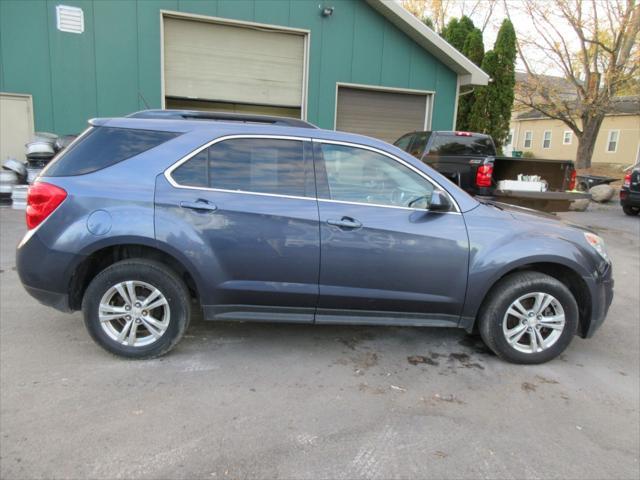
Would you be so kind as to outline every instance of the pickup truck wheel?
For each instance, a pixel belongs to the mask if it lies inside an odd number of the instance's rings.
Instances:
[[[190,317],[190,298],[186,286],[176,274],[161,263],[144,259],[133,259],[118,262],[105,269],[94,278],[86,290],[83,301],[84,322],[91,336],[101,347],[114,354],[128,358],[139,359],[153,358],[162,355],[172,349],[182,337],[188,325]]]
[[[499,357],[510,362],[524,364],[540,364],[555,358],[567,348],[577,331],[579,317],[577,304],[574,297],[565,285],[553,277],[537,272],[516,272],[506,277],[494,286],[481,310],[479,318],[479,329],[484,342]]]
[[[633,216],[637,216],[640,212],[640,208],[637,207],[623,206],[623,211],[626,215]]]

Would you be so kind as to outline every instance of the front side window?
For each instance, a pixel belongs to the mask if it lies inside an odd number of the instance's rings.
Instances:
[[[607,144],[607,152],[611,152],[612,153],[617,151],[617,147],[619,135],[619,131],[617,130],[610,130],[609,133]]]
[[[328,190],[325,194],[319,193],[320,198],[324,196],[331,200],[359,203],[412,208],[420,202],[428,204],[434,189],[432,184],[416,173],[393,159],[379,153],[360,148],[333,144],[321,144],[320,149],[325,168]]]
[[[526,131],[524,135],[523,147],[529,149],[527,148],[531,148],[533,135],[532,136],[532,131]]]
[[[551,144],[551,131],[545,131],[543,135],[543,148],[547,149],[550,148]]]
[[[221,141],[202,151],[174,170],[171,174],[174,181],[183,186],[200,187],[225,190],[274,194],[290,196],[306,196],[305,179],[304,142],[296,140],[261,138],[238,138]]]

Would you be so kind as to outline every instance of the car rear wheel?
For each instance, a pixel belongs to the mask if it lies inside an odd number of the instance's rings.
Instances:
[[[480,333],[487,346],[501,358],[514,363],[535,364],[546,362],[556,357],[566,349],[576,333],[578,324],[578,308],[575,299],[570,291],[563,283],[552,277],[538,272],[517,272],[506,277],[494,286],[481,310],[479,320]]]
[[[161,263],[144,259],[120,261],[102,271],[92,280],[85,293],[83,301],[84,321],[91,336],[101,347],[114,354],[125,357],[142,359],[157,357],[171,350],[182,337],[188,325],[190,317],[190,298],[186,286],[176,274]]]
[[[623,211],[626,215],[633,216],[637,216],[640,212],[640,208],[637,207],[623,206]]]

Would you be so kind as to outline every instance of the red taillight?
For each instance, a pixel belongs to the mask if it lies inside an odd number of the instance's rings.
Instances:
[[[493,164],[487,164],[485,165],[480,165],[477,170],[476,175],[476,187],[491,187],[492,182]]]
[[[631,173],[627,173],[624,178],[623,185],[625,187],[630,188],[631,184],[631,179],[632,175]]]
[[[26,221],[28,229],[34,228],[44,221],[65,199],[67,195],[66,191],[57,186],[42,182],[38,182],[29,187],[27,197]]]
[[[472,132],[457,131],[459,132],[455,132],[456,137],[457,136],[461,136],[470,137],[473,135]]]
[[[571,171],[571,172],[568,189],[572,191],[573,190],[575,189],[576,185],[577,173],[575,169]]]

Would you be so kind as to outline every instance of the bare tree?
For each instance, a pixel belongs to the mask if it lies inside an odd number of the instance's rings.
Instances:
[[[562,121],[574,132],[578,140],[576,163],[578,168],[590,168],[596,139],[605,115],[611,111],[614,97],[637,78],[640,66],[638,59],[638,40],[640,28],[640,9],[635,0],[556,0],[552,2],[529,0],[513,3],[504,0],[506,10],[522,9],[530,22],[530,36],[523,32],[518,35],[518,53],[527,73],[527,80],[516,87],[516,102],[533,109],[548,117]],[[559,82],[542,73],[561,70],[565,81]]]
[[[402,0],[403,7],[419,19],[429,18],[433,22],[435,29],[438,33],[442,32],[448,19],[448,12],[453,2],[450,0]]]

